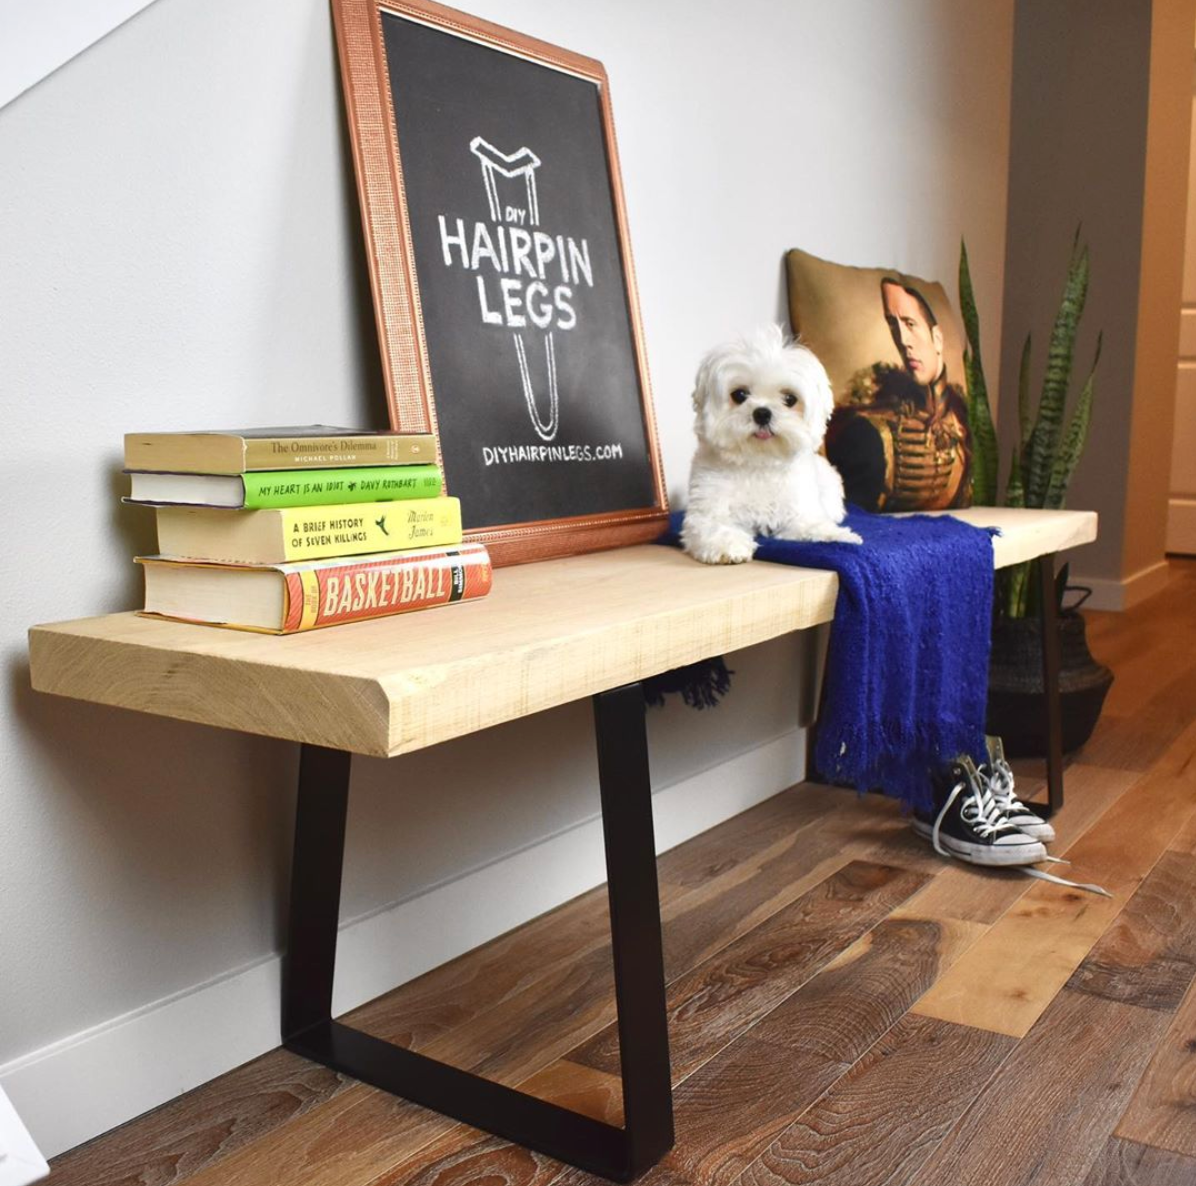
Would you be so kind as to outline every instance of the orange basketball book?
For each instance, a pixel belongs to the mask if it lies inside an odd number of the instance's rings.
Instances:
[[[146,580],[145,614],[259,632],[286,634],[412,611],[483,597],[490,591],[493,571],[484,545],[471,543],[448,548],[410,550],[377,555],[268,565],[233,565],[175,560],[164,557],[140,557]]]

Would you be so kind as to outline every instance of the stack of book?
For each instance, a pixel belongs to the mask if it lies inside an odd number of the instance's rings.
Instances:
[[[146,571],[146,614],[270,633],[290,633],[477,598],[490,592],[492,572],[488,554],[481,544],[463,543],[459,500],[445,496],[432,435],[364,432],[326,426],[217,432],[130,434],[125,437],[125,468],[132,481],[128,502],[156,507],[159,555],[136,558]]]

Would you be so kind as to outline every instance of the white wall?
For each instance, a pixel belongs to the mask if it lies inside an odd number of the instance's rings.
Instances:
[[[18,0],[0,0],[0,107],[36,84],[148,5],[152,0],[55,0],[52,4]]]
[[[277,1043],[276,981],[295,767],[295,747],[32,694],[23,631],[31,623],[132,608],[140,595],[131,554],[152,549],[150,517],[118,504],[120,439],[125,430],[288,422],[380,423],[385,409],[325,0],[161,0],[0,112],[0,284],[0,391],[7,423],[8,578],[3,585],[3,645],[9,673],[0,795],[0,953],[0,1079],[46,1152],[55,1153]],[[601,59],[609,70],[669,491],[682,494],[690,452],[689,389],[697,358],[715,339],[781,313],[781,255],[790,245],[853,264],[886,264],[952,279],[961,234],[967,235],[994,371],[1000,337],[1012,1],[976,7],[931,0],[901,3],[685,2],[474,0],[474,12]],[[588,705],[580,704],[390,764],[360,761],[352,797],[337,1004],[342,1009],[575,893],[602,878]],[[671,845],[801,776],[802,640],[785,640],[733,658],[737,687],[713,717],[674,707],[651,719],[659,840]]]

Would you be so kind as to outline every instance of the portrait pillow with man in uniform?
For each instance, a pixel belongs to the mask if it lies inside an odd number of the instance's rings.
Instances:
[[[847,267],[793,249],[786,254],[790,316],[794,332],[820,357],[830,377],[837,405],[826,436],[826,455],[843,477],[847,500],[868,511],[912,511],[957,508],[971,505],[971,445],[963,364],[963,335],[942,285],[887,269]]]

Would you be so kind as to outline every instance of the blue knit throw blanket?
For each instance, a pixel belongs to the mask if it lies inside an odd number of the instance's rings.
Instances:
[[[913,809],[929,811],[933,804],[930,772],[962,753],[983,759],[993,591],[992,533],[948,516],[897,517],[867,513],[851,507],[845,523],[862,537],[863,544],[796,542],[760,537],[755,559],[837,572],[840,585],[831,631],[815,751],[818,773],[831,781],[864,790],[879,789]],[[684,513],[675,513],[663,542],[676,544]]]

